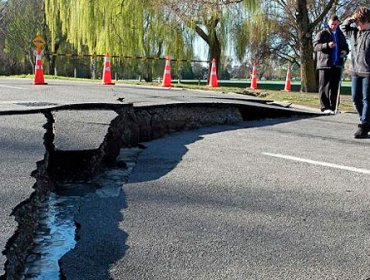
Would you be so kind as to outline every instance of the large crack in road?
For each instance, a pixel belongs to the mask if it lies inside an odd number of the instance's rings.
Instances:
[[[48,255],[47,251],[58,251],[52,255],[56,261],[75,246],[74,242],[78,239],[78,227],[83,225],[76,223],[74,216],[79,208],[79,203],[86,203],[82,198],[90,192],[100,192],[100,196],[109,195],[118,195],[130,169],[133,165],[132,154],[128,157],[120,156],[127,148],[138,147],[140,143],[162,137],[170,133],[214,125],[229,124],[251,119],[284,117],[294,115],[299,115],[309,116],[309,114],[300,112],[270,107],[260,107],[212,103],[208,104],[200,103],[193,104],[177,104],[158,106],[135,107],[131,105],[114,106],[110,107],[106,104],[100,108],[97,104],[93,104],[94,109],[113,110],[117,115],[111,122],[101,143],[96,149],[78,150],[60,150],[55,144],[58,134],[55,130],[55,126],[58,122],[54,115],[63,110],[81,110],[92,109],[85,105],[54,109],[45,109],[38,111],[46,117],[44,140],[45,154],[43,160],[37,163],[37,168],[32,174],[36,179],[34,191],[30,197],[15,207],[13,213],[18,224],[17,230],[9,240],[3,253],[6,257],[5,273],[0,279],[14,279],[29,278],[36,279],[44,269],[39,256]],[[58,237],[50,242],[53,238],[53,233],[60,233]],[[53,275],[60,269],[57,265],[53,270]],[[54,245],[61,245],[56,250]],[[62,234],[69,231],[68,236]],[[51,246],[41,246],[47,243]]]

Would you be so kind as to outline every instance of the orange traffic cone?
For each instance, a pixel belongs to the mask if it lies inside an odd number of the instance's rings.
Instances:
[[[257,89],[257,76],[256,63],[253,63],[253,68],[252,73],[251,84],[250,88],[253,89]]]
[[[37,85],[45,85],[48,83],[45,83],[44,78],[44,73],[42,63],[41,57],[42,59],[41,51],[37,49],[36,56],[35,72],[34,83],[32,84]]]
[[[103,85],[114,85],[114,83],[112,83],[111,69],[110,64],[110,57],[108,52],[107,51],[104,61],[103,78]]]
[[[284,91],[291,91],[291,79],[292,77],[291,72],[291,68],[289,65],[288,68],[286,78]]]
[[[209,82],[209,86],[212,87],[218,87],[217,71],[216,68],[216,62],[215,58],[213,58],[212,63],[211,69],[211,73]]]
[[[170,58],[168,55],[166,58],[166,62],[164,71],[163,78],[162,86],[165,87],[171,87],[171,69]]]

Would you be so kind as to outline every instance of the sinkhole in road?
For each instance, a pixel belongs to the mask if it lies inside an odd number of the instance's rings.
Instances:
[[[85,181],[69,182],[59,182],[55,192],[49,194],[40,206],[39,219],[36,229],[32,248],[26,259],[24,279],[45,280],[61,279],[62,276],[60,271],[59,262],[60,258],[66,253],[74,248],[79,237],[78,232],[79,225],[75,219],[81,205],[91,194],[95,194],[101,198],[118,196],[121,191],[122,186],[127,180],[135,165],[137,157],[143,148],[125,148],[121,150],[117,160],[126,163],[120,167],[110,168],[102,171],[101,173]]]

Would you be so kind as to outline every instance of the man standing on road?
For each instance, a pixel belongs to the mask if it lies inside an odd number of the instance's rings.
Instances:
[[[370,130],[370,49],[370,10],[365,7],[358,7],[355,11],[352,17],[346,19],[341,26],[341,30],[351,39],[351,46],[352,54],[350,71],[352,83],[352,98],[356,110],[360,119],[360,123],[357,130],[354,135],[355,138],[367,138]]]
[[[317,54],[317,68],[319,72],[319,90],[321,111],[330,114],[334,114],[336,109],[338,90],[341,77],[341,73],[344,62],[344,58],[349,52],[349,48],[344,35],[338,27],[340,23],[338,16],[334,15],[329,18],[328,27],[320,31],[316,36],[314,40],[314,49]]]

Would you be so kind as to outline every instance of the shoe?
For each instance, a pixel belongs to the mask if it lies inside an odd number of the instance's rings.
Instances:
[[[334,111],[329,109],[326,109],[322,112],[325,114],[333,115],[336,113]]]
[[[370,130],[370,127],[362,124],[359,124],[358,126],[358,130],[355,132],[354,137],[354,138],[359,139],[368,138],[368,134]]]

